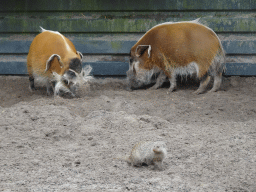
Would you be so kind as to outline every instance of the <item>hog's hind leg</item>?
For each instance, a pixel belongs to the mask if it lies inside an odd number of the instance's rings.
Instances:
[[[173,92],[177,87],[176,76],[175,74],[171,74],[169,78],[170,84],[170,88],[169,88],[167,93]]]
[[[200,81],[200,85],[198,89],[193,93],[198,94],[199,94],[203,93],[206,89],[209,83],[211,78],[210,77],[207,73],[205,76],[204,75]]]
[[[222,82],[222,73],[219,73],[214,76],[214,80],[213,87],[209,92],[217,92],[215,91],[219,90],[220,87]]]

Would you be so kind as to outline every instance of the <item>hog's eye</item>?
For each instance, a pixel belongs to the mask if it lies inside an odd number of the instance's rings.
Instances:
[[[64,84],[68,85],[68,82],[65,78],[63,81]]]
[[[133,59],[131,58],[130,57],[129,64],[131,65],[133,63]]]
[[[70,78],[74,78],[76,75],[73,71],[69,70],[67,73],[67,74]]]

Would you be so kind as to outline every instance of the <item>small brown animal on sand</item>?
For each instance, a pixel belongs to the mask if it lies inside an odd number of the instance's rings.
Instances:
[[[123,160],[130,164],[134,166],[141,166],[142,164],[153,165],[157,168],[161,170],[162,170],[163,160],[166,157],[167,153],[166,146],[164,142],[160,141],[154,142],[148,141],[144,141],[136,144],[134,146],[131,152],[130,151],[130,155],[124,158],[117,158]]]

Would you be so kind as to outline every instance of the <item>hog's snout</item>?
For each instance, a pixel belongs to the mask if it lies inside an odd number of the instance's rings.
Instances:
[[[142,86],[143,82],[142,84],[139,80],[138,82],[136,75],[133,71],[134,70],[131,70],[127,71],[128,89],[129,90],[133,90],[137,89]]]

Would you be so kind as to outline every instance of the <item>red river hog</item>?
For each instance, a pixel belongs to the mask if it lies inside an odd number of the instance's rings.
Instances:
[[[89,66],[85,69],[82,68],[82,58],[83,56],[80,52],[76,51],[75,47],[71,41],[60,33],[56,31],[52,31],[41,28],[41,33],[35,37],[31,44],[27,58],[27,68],[29,76],[30,85],[29,86],[30,90],[35,90],[34,79],[36,79],[42,83],[46,85],[48,96],[51,92],[52,87],[55,95],[57,95],[61,92],[65,93],[69,93],[71,96],[75,96],[75,91],[78,86],[86,81],[91,70],[91,67]]]
[[[176,76],[179,75],[181,76],[194,75],[200,80],[200,87],[194,92],[197,94],[204,93],[212,75],[214,79],[213,88],[209,91],[214,92],[220,88],[225,62],[225,54],[219,38],[217,36],[215,32],[209,28],[199,23],[198,19],[193,21],[179,22],[168,22],[157,25],[149,30],[140,39],[131,49],[130,54],[130,64],[129,69],[127,72],[128,83],[130,89],[135,89],[147,84],[151,83],[151,78],[153,74],[159,73],[155,85],[150,89],[157,89],[164,83],[167,77],[171,84],[169,89],[170,93],[176,89]]]

